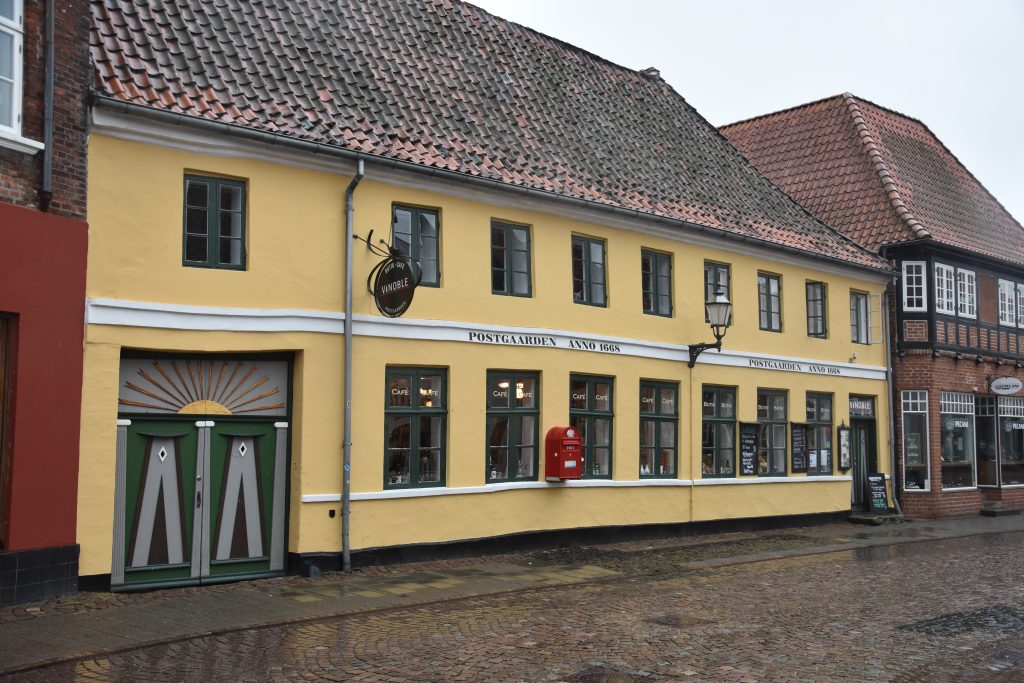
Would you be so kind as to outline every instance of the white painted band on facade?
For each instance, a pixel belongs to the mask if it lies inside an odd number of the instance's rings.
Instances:
[[[276,422],[272,424],[275,429],[287,429],[290,423],[286,422]]]
[[[128,419],[118,419],[116,422],[117,426],[130,426],[132,423],[132,421]]]

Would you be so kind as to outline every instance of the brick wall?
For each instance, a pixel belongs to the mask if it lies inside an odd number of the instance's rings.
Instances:
[[[88,54],[89,6],[85,0],[55,0],[54,41],[55,84],[54,93],[53,193],[50,212],[69,217],[84,218],[86,211],[87,94],[92,81]],[[45,3],[41,0],[24,0],[24,72],[22,122],[22,136],[40,142],[44,139],[45,80],[44,17]],[[0,202],[31,208],[40,208],[39,192],[42,180],[43,152],[31,155],[0,147]]]

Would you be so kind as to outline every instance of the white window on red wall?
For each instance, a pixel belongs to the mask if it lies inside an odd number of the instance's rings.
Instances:
[[[1017,324],[1017,289],[1015,283],[1004,280],[999,280],[998,287],[999,322],[1003,325],[1014,326]]]
[[[1016,284],[1017,320],[1018,327],[1024,328],[1024,284]]]
[[[925,268],[925,262],[902,262],[903,282],[903,307],[904,311],[927,311],[927,298]]]
[[[0,134],[5,132],[20,136],[21,124],[22,52],[23,21],[22,12],[22,0],[0,0]]]
[[[974,271],[957,269],[957,290],[958,310],[960,317],[975,318],[976,316],[977,301],[976,294],[976,276]]]
[[[935,281],[935,308],[937,313],[942,313],[951,315],[955,313],[954,275],[955,271],[953,267],[938,263],[934,265]]]

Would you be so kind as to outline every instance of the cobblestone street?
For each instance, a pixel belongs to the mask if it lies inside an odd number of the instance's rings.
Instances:
[[[529,561],[583,562],[591,580],[571,585],[542,584],[501,593],[380,609],[342,616],[202,637],[20,672],[9,679],[40,681],[386,680],[613,681],[675,680],[770,681],[1024,681],[1024,586],[1015,579],[1024,573],[1023,532],[901,544],[720,566],[699,566],[694,557],[713,557],[712,544],[668,545],[570,553],[537,553]],[[781,539],[766,535],[760,541],[785,546]],[[799,545],[800,533],[788,537]]]

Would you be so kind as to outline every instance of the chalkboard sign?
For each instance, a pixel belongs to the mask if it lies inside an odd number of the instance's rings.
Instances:
[[[740,423],[740,473],[743,475],[752,475],[756,474],[756,460],[758,423]]]
[[[873,513],[878,512],[883,513],[887,513],[889,509],[887,494],[885,484],[885,478],[883,474],[876,473],[868,475],[869,501],[869,511]]]
[[[807,441],[806,437],[807,431],[807,425],[800,423],[791,423],[791,471],[794,473],[806,473],[808,470],[808,462]]]

